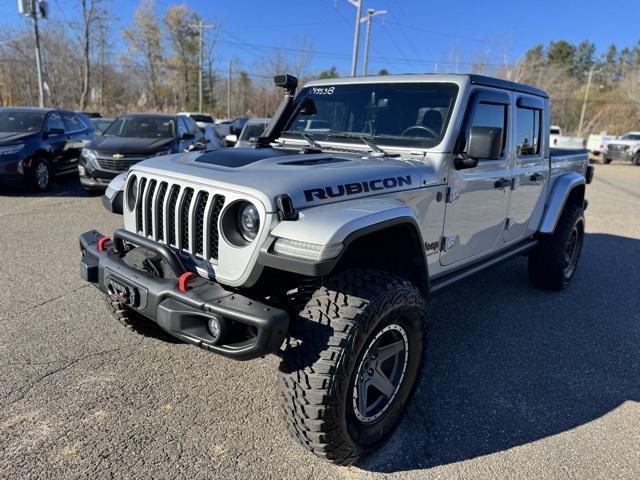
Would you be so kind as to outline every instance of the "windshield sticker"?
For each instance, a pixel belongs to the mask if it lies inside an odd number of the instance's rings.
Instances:
[[[312,87],[310,92],[314,95],[331,95],[335,92],[335,87],[331,86],[333,87],[322,87],[324,88],[318,87]]]

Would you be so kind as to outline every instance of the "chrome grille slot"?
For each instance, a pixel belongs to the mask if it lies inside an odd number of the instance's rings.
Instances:
[[[135,156],[129,156],[125,155],[115,158],[109,154],[105,154],[97,152],[96,162],[99,169],[115,172],[121,172],[128,171],[130,167],[146,159],[147,157],[137,155]]]
[[[180,188],[178,185],[173,185],[171,188],[167,208],[167,225],[168,233],[167,244],[174,245],[176,244],[176,209],[178,198],[179,198]]]
[[[153,237],[154,232],[153,225],[153,199],[157,182],[154,180],[150,180],[148,189],[145,193],[144,210],[145,225],[144,232],[145,236],[149,236]]]
[[[194,221],[193,244],[193,254],[200,256],[204,256],[204,225],[206,209],[209,196],[208,192],[202,191],[197,194],[194,211]]]
[[[217,262],[219,253],[219,234],[218,225],[221,213],[225,204],[225,196],[206,188],[194,187],[150,177],[140,177],[138,199],[133,213],[138,233],[156,241],[161,242],[205,260]]]
[[[136,205],[136,232],[142,232],[143,228],[143,210],[142,206],[143,202],[143,198],[147,181],[146,178],[142,178],[139,183],[139,187],[137,200]]]
[[[194,191],[192,188],[186,188],[183,197],[179,214],[180,240],[180,244],[179,248],[193,253],[190,248],[189,239],[190,221],[190,217],[189,213]]]
[[[219,241],[218,220],[225,202],[225,197],[221,195],[215,195],[211,209],[211,213],[208,225],[209,225],[208,246],[209,250],[208,257],[217,260],[218,258],[218,245]]]
[[[157,224],[156,228],[157,234],[157,239],[160,241],[166,241],[165,236],[164,222],[165,204],[164,206],[165,201],[166,193],[168,186],[167,182],[161,182],[160,186],[159,186],[157,199],[154,206],[154,210],[157,214]]]

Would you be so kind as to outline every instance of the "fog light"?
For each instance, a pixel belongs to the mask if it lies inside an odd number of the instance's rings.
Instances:
[[[229,328],[226,319],[218,317],[211,317],[208,321],[208,329],[210,334],[213,338],[213,343],[220,343],[223,338],[227,335]]]
[[[78,165],[78,171],[80,176],[86,176],[86,170],[84,166],[80,165]]]

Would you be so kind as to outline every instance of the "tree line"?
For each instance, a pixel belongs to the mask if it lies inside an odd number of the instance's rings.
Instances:
[[[112,116],[128,111],[174,111],[197,110],[200,36],[198,26],[204,19],[185,5],[168,6],[163,16],[159,15],[153,0],[141,0],[132,20],[124,29],[118,29],[113,19],[111,0],[75,0],[80,19],[71,21],[66,17],[42,22],[42,41],[47,104],[82,110],[96,110]],[[497,66],[481,59],[468,67],[470,72],[487,74],[536,86],[550,92],[553,122],[561,125],[566,132],[575,133],[579,125],[580,115],[588,88],[588,101],[582,130],[584,134],[603,131],[619,134],[632,129],[640,130],[640,44],[622,48],[612,45],[600,56],[596,56],[596,46],[588,40],[575,44],[561,40],[532,47],[516,63]],[[209,31],[203,44],[203,109],[219,117],[252,116],[270,116],[282,96],[272,85],[273,74],[289,71],[302,79],[338,77],[340,73],[334,65],[315,73],[308,69],[314,51],[305,39],[299,49],[271,50],[258,61],[246,66],[240,58],[219,59],[218,30]],[[0,105],[37,105],[38,90],[33,57],[34,39],[27,23],[20,27],[3,28],[0,34]],[[391,73],[385,67],[379,74]]]

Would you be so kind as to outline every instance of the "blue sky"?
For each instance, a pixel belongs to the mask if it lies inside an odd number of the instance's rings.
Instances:
[[[612,42],[621,47],[635,45],[640,38],[640,0],[610,0],[606,2],[591,0],[539,0],[535,1],[501,0],[363,0],[364,8],[385,9],[388,15],[374,19],[369,71],[376,71],[384,67],[395,73],[441,71],[464,71],[472,60],[485,57],[493,64],[515,60],[533,45],[561,39],[576,43],[586,38],[595,43],[600,54]],[[217,68],[223,68],[229,58],[239,59],[248,69],[275,48],[280,48],[285,55],[292,54],[303,45],[314,51],[309,70],[316,71],[335,65],[341,74],[347,74],[350,69],[355,8],[345,0],[189,0],[183,1],[155,0],[160,15],[170,5],[184,3],[201,14],[207,22],[218,25],[218,43],[214,53]],[[51,16],[62,21],[73,22],[78,18],[79,0],[49,0]],[[138,4],[137,0],[110,0],[117,15],[119,28],[129,23]],[[0,23],[15,25],[26,20],[18,16],[15,0],[0,0]]]

